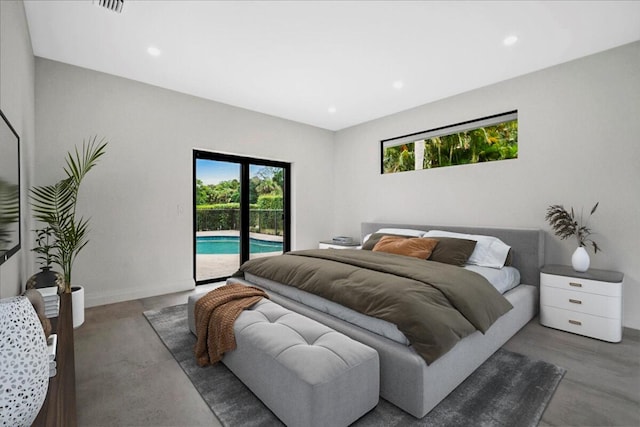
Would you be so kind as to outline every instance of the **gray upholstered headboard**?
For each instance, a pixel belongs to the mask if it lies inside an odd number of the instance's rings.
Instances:
[[[361,238],[382,228],[407,228],[427,231],[436,229],[464,233],[494,236],[500,239],[512,248],[512,265],[520,271],[522,283],[539,286],[539,272],[544,263],[544,233],[538,229],[498,228],[454,226],[411,225],[403,224],[366,222],[361,224]]]

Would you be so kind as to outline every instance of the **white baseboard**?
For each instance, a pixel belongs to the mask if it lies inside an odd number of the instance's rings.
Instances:
[[[159,286],[132,289],[130,290],[122,290],[122,289],[104,292],[95,292],[85,287],[85,307],[91,307],[126,301],[162,295],[177,292],[191,290],[195,290],[195,281],[192,279],[178,282],[167,283]]]

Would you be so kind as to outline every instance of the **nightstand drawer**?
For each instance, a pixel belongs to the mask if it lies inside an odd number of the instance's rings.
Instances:
[[[621,283],[613,283],[580,278],[541,273],[541,286],[548,286],[563,289],[615,297],[621,297],[622,293],[622,288]]]
[[[542,305],[580,312],[597,316],[616,319],[622,319],[622,301],[620,297],[613,297],[551,287],[542,285],[540,288],[540,296]]]
[[[565,310],[554,307],[545,306],[540,313],[540,322],[542,325],[611,342],[620,342],[622,335],[621,321],[618,319],[610,319],[572,311]]]

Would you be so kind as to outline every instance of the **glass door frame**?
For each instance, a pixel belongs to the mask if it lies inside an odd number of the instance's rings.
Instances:
[[[240,265],[250,258],[250,212],[250,165],[281,168],[284,172],[283,206],[283,253],[291,250],[290,228],[291,224],[291,163],[286,162],[235,155],[194,149],[193,154],[192,204],[193,208],[192,227],[193,249],[193,275],[196,285],[205,284],[225,280],[228,276],[198,280],[196,270],[196,232],[196,217],[197,213],[196,204],[196,161],[200,159],[235,163],[240,165]]]

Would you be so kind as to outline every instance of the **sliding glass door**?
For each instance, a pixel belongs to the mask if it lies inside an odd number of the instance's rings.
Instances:
[[[240,196],[241,164],[220,160],[202,159],[195,160],[196,174],[195,197],[195,279],[199,281],[229,276],[237,270],[240,263],[240,228],[241,224],[240,209]]]
[[[197,284],[221,280],[234,273],[242,262],[258,257],[277,255],[289,250],[290,242],[288,230],[290,222],[289,210],[290,164],[261,159],[249,158],[194,150],[194,276]]]
[[[284,226],[285,211],[284,204],[284,183],[285,167],[273,167],[249,164],[250,179],[249,188],[250,193],[249,212],[250,236],[249,243],[249,259],[283,253],[283,245],[285,233]]]

